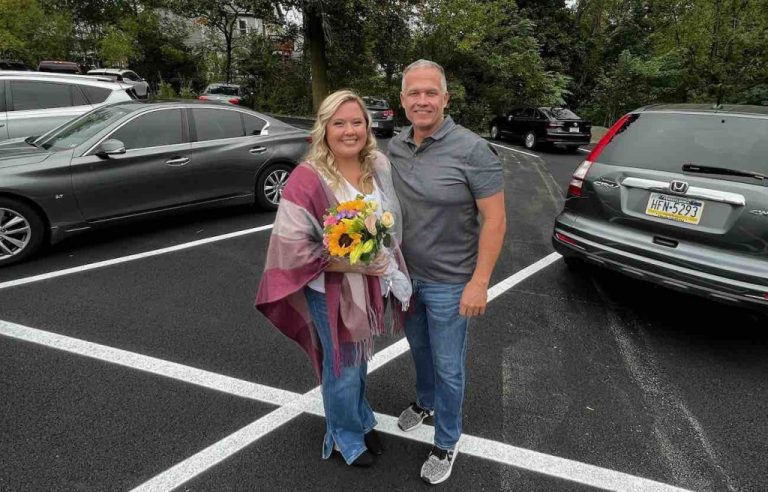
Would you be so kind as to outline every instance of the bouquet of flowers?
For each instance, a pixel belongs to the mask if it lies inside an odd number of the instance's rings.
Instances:
[[[389,230],[394,226],[394,216],[389,212],[383,212],[379,218],[375,213],[379,205],[374,201],[364,201],[362,195],[357,195],[356,199],[340,203],[336,206],[328,209],[323,221],[324,231],[324,237],[323,242],[330,255],[334,257],[348,258],[351,264],[359,262],[369,264],[376,258],[382,247],[390,247],[392,239]]]
[[[379,205],[374,201],[365,201],[363,195],[357,195],[354,200],[340,203],[334,207],[330,207],[324,216],[323,244],[331,257],[347,258],[352,265],[361,262],[367,265],[374,261],[379,253],[393,244],[390,229],[394,226],[395,220],[391,212],[385,211],[378,217],[376,213]],[[385,297],[391,291],[401,303],[403,310],[407,310],[412,291],[412,287],[405,274],[399,270],[395,256],[390,253],[386,270],[382,277],[386,283]]]

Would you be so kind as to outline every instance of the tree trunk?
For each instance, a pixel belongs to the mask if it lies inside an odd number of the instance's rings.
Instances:
[[[312,81],[313,110],[316,112],[320,104],[329,92],[327,77],[327,71],[328,67],[325,48],[325,38],[323,30],[322,13],[317,2],[307,2],[304,12],[305,18],[306,39],[309,46],[311,75]]]
[[[231,33],[228,35],[225,34],[226,52],[225,67],[226,79],[226,83],[230,84],[231,80],[231,70],[232,48],[232,35]]]

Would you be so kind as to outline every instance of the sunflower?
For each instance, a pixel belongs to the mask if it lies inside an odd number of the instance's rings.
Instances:
[[[363,210],[366,205],[364,200],[360,199],[357,199],[349,201],[340,203],[337,207],[338,212],[343,212],[347,211],[352,212],[359,212]]]
[[[331,227],[328,237],[328,249],[332,257],[333,256],[344,257],[350,253],[355,246],[361,242],[361,234],[348,231],[348,225],[342,222]]]

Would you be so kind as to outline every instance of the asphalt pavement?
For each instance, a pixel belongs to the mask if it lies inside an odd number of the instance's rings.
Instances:
[[[238,207],[182,215],[84,235],[59,244],[32,261],[0,270],[0,490],[330,490],[426,490],[417,473],[429,449],[431,427],[406,435],[395,429],[394,418],[413,398],[414,372],[403,337],[382,337],[370,370],[368,396],[384,436],[385,453],[371,470],[359,470],[320,456],[324,423],[316,382],[304,353],[270,327],[252,307],[274,214]],[[440,487],[446,490],[570,491],[575,490],[764,490],[768,480],[768,337],[762,317],[597,270],[569,271],[552,249],[549,236],[571,174],[584,155],[555,150],[527,151],[513,142],[493,142],[503,160],[508,220],[506,243],[494,275],[487,315],[471,323],[463,440],[451,479]]]

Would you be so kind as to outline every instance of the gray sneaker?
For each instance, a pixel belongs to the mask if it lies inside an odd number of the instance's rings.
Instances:
[[[401,413],[398,419],[398,425],[400,429],[407,432],[418,428],[423,422],[427,418],[433,415],[433,411],[424,409],[420,407],[415,403],[413,403]]]
[[[454,460],[454,451],[446,451],[433,446],[428,456],[421,469],[421,478],[426,482],[430,484],[438,484],[448,479],[451,473]]]

